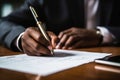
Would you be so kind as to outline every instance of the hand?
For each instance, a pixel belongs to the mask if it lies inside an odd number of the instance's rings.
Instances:
[[[51,42],[48,42],[43,36],[40,32],[38,28],[32,27],[30,27],[26,29],[21,39],[22,49],[23,47],[23,52],[29,55],[37,56],[42,55],[51,55],[50,49],[53,47],[51,46],[55,47],[56,45],[57,39],[58,39],[56,35],[53,33],[49,31],[48,34],[50,36],[51,40]]]
[[[97,46],[98,45],[100,36],[97,34],[96,35],[96,30],[90,30],[78,28],[72,27],[74,28],[71,28],[61,32],[60,33],[58,36],[60,40],[61,41],[57,44],[56,48],[63,49],[74,49],[82,47],[88,47]]]

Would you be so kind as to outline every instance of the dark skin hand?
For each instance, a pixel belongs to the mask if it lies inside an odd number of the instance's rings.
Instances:
[[[25,53],[29,55],[37,56],[44,55],[51,55],[51,51],[50,53],[51,48],[66,49],[74,49],[84,47],[88,47],[97,46],[99,42],[99,37],[100,37],[97,33],[96,35],[96,30],[90,30],[78,28],[73,27],[64,31],[60,32],[58,36],[57,36],[52,32],[48,31],[48,35],[50,36],[51,40],[51,42],[49,42],[43,37],[38,28],[32,27],[30,27],[26,29],[23,36],[22,35],[21,41],[24,54]]]
[[[56,41],[57,43],[58,38],[54,33],[50,32],[48,32],[49,37],[50,35],[51,41],[52,42],[48,42],[43,36],[40,32],[38,28],[32,27],[30,27],[26,29],[23,36],[22,35],[21,41],[24,54],[25,53],[29,55],[35,56],[46,55],[51,55],[51,54],[50,50],[56,46]]]
[[[78,28],[73,27],[71,28],[61,32],[58,36],[60,38],[60,42],[58,44],[56,48],[63,49],[74,49],[84,47],[88,47],[97,46],[99,42],[99,39],[100,35],[96,34],[96,30],[90,30]]]

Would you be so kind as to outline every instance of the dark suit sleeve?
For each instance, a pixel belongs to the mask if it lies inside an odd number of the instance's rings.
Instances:
[[[114,27],[116,26],[112,27],[106,27],[114,36],[116,38],[113,44],[116,45],[120,46],[120,27]]]
[[[19,36],[18,35],[24,31],[25,31],[26,28],[30,26],[35,26],[35,21],[29,9],[29,6],[32,6],[36,8],[40,7],[39,8],[39,12],[41,11],[40,8],[41,10],[41,5],[40,5],[38,0],[26,0],[24,4],[18,9],[16,10],[12,13],[6,17],[1,18],[0,23],[0,42],[7,47],[13,49],[11,50],[16,50],[14,46],[13,48],[14,44],[15,39]]]
[[[5,45],[5,46],[14,50],[18,50],[14,47],[14,48],[12,47],[16,45],[12,44],[15,42],[13,42],[19,34],[25,30],[25,28],[23,26],[15,24],[11,22],[7,21],[0,21],[0,40],[1,44]]]

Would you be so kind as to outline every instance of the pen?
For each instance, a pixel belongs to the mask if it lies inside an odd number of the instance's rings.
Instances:
[[[40,21],[38,16],[35,10],[31,5],[30,7],[29,7],[33,15],[39,29],[46,40],[50,43],[50,39],[45,29],[45,27],[41,21]],[[53,50],[52,48],[51,53],[53,56]]]

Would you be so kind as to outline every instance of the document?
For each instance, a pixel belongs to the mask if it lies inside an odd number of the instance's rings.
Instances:
[[[52,56],[29,56],[25,54],[14,55],[8,56],[4,56],[0,57],[0,68],[2,68],[16,71],[28,73],[40,75],[45,76],[67,69],[74,67],[81,66],[79,65],[85,64],[91,62],[92,62],[96,59],[111,55],[110,53],[105,53],[91,52],[81,51],[69,50],[65,50],[55,49],[54,52],[55,54]]]

